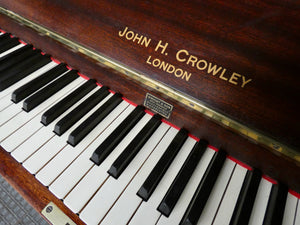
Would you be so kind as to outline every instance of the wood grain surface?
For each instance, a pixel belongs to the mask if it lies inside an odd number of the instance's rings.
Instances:
[[[298,61],[300,57],[299,35],[299,4],[294,1],[242,1],[225,2],[218,1],[110,1],[50,0],[52,1],[23,0],[13,1],[3,0],[0,5],[33,21],[43,25],[74,41],[78,42],[146,75],[195,98],[219,112],[300,151],[300,138],[298,130],[299,119],[300,79],[298,75],[300,67]],[[151,65],[146,62],[149,56],[160,59],[192,74],[188,82]],[[206,70],[200,70],[195,66],[187,65],[188,56],[183,53],[179,56],[186,62],[179,62],[176,58],[176,53],[181,50],[187,50],[188,54],[222,68],[216,75],[208,74]],[[137,34],[150,38],[151,42],[148,47],[143,46],[118,35],[125,27]],[[167,50],[168,55],[160,54],[161,48],[155,49],[161,39],[162,44],[168,43]],[[238,73],[242,77],[233,77],[233,83],[229,82],[232,73]],[[243,79],[252,80],[242,88]],[[221,72],[225,68],[224,79],[220,78]]]
[[[299,32],[297,28],[298,16],[296,3],[286,1],[285,3],[271,1],[259,2],[253,1],[246,3],[207,2],[157,1],[141,1],[46,1],[20,0],[16,1],[2,0],[0,5],[43,25],[73,40],[86,45],[121,63],[201,100],[215,109],[251,127],[259,130],[299,150],[299,78],[298,74],[299,64]],[[228,154],[249,165],[260,169],[267,175],[288,185],[291,189],[300,192],[300,165],[280,153],[276,154],[213,122],[191,109],[187,108],[165,96],[160,96],[175,106],[170,122],[179,127],[185,127],[194,136],[208,140],[211,145],[225,149]],[[124,76],[108,68],[104,68],[79,53],[74,53],[65,47],[46,37],[41,36],[27,27],[21,26],[5,16],[0,15],[0,27],[58,59],[87,76],[95,78],[102,84],[109,86],[113,91],[120,92],[127,98],[137,104],[142,104],[146,93],[150,92],[156,96],[160,95],[156,91],[139,85]],[[0,147],[0,171],[9,182],[21,192],[32,205],[39,211],[51,200],[55,202],[75,220],[79,219],[74,215],[44,187],[29,174]],[[179,49],[185,49],[195,56],[224,67],[231,71],[246,75],[253,80],[243,88],[195,69],[188,65],[180,64],[174,57]],[[151,38],[155,44],[160,40],[169,43],[167,57],[155,51],[155,46],[146,48],[118,37],[118,31],[126,27]],[[149,55],[162,59],[192,73],[191,82],[185,82],[145,63]]]

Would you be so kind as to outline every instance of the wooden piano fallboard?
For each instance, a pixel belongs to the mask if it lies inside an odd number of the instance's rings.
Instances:
[[[213,3],[191,3],[183,6],[179,15],[189,14],[191,19],[186,18],[178,21],[170,12],[178,10],[174,5],[162,6],[160,10],[156,8],[147,8],[147,4],[105,2],[89,4],[67,2],[54,4],[46,2],[34,4],[22,4],[20,0],[19,4],[4,3],[4,8],[21,15],[27,20],[34,23],[32,27],[42,33],[62,42],[82,54],[86,54],[104,65],[119,69],[132,79],[137,79],[166,95],[179,101],[189,108],[194,109],[226,126],[237,130],[246,137],[265,144],[269,147],[282,152],[287,148],[297,151],[299,147],[297,132],[293,119],[297,119],[297,100],[299,96],[297,89],[299,81],[294,74],[297,69],[296,59],[300,57],[297,40],[297,30],[294,25],[298,18],[294,9],[298,6],[261,3],[245,5],[244,10],[248,7],[249,11],[245,13],[238,8],[242,6],[238,4],[234,6],[223,3],[211,5]],[[50,7],[63,19],[52,17],[46,12]],[[36,10],[36,6],[42,15],[30,15],[30,11]],[[204,16],[196,10],[204,10],[208,16]],[[143,9],[145,13],[152,10],[152,18],[146,13],[142,15]],[[46,27],[46,31],[41,30],[36,24]],[[84,11],[84,20],[81,19],[82,10]],[[140,20],[135,20],[135,16],[140,16]],[[152,26],[147,25],[151,20]],[[152,83],[146,81],[150,78]],[[158,32],[163,30],[167,32]]]

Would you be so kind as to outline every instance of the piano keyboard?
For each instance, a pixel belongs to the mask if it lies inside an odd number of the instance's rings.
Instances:
[[[300,225],[299,195],[283,185],[264,176],[257,170],[244,165],[226,154],[223,150],[215,149],[204,140],[200,140],[188,134],[187,130],[177,128],[158,116],[150,113],[141,106],[137,106],[125,99],[121,94],[112,92],[106,87],[84,77],[31,46],[6,33],[0,33],[0,142],[2,147],[39,181],[44,185],[86,224],[156,224],[160,225],[175,224],[273,224]]]

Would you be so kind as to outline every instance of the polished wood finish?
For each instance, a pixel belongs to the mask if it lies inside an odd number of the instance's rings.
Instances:
[[[262,3],[252,1],[245,5],[221,2],[210,3],[206,2],[196,3],[155,2],[119,1],[71,1],[43,1],[23,0],[15,1],[3,0],[0,5],[46,26],[73,40],[84,44],[124,64],[204,101],[208,105],[250,126],[263,131],[298,149],[300,140],[297,128],[299,109],[297,102],[299,98],[299,79],[297,75],[299,48],[297,37],[297,17],[293,2],[283,7],[277,2]],[[287,184],[291,189],[300,192],[300,164],[280,154],[276,154],[213,122],[191,109],[187,108],[165,96],[161,96],[176,107],[169,121],[179,127],[185,127],[194,136],[208,140],[211,145],[225,149],[230,155],[251,166],[261,169],[263,173],[279,181]],[[50,54],[56,59],[67,62],[69,66],[109,87],[114,91],[119,91],[127,98],[137,104],[142,104],[146,93],[149,92],[157,96],[160,94],[155,91],[141,86],[113,70],[101,67],[79,53],[74,53],[65,47],[46,37],[41,36],[27,27],[21,26],[5,16],[0,15],[0,28],[17,36]],[[211,77],[182,64],[180,66],[193,73],[193,82],[185,83],[178,79],[149,66],[145,62],[148,55],[159,57],[175,65],[179,64],[174,58],[165,56],[155,52],[153,47],[145,48],[118,37],[118,31],[126,26],[153,39],[153,41],[164,40],[171,46],[169,56],[174,56],[178,49],[187,49],[194,55],[242,74],[249,74],[254,81],[243,89],[215,77]],[[39,212],[51,199],[77,222],[78,217],[72,213],[44,187],[29,174],[0,147],[0,171],[11,184],[18,189]]]
[[[2,0],[2,6],[77,42],[81,43],[125,65],[162,82],[203,102],[212,108],[250,127],[268,135],[300,151],[300,136],[296,124],[300,124],[299,115],[300,80],[298,74],[300,69],[298,61],[300,57],[299,34],[298,23],[299,25],[298,3],[294,1],[249,1],[245,2],[236,1],[228,3],[223,1],[190,1],[186,2],[178,1],[114,1],[108,0],[104,1],[56,0],[47,1],[29,0],[22,0],[16,1]],[[235,72],[253,80],[243,88],[223,80],[216,76],[210,75],[175,59],[176,52],[181,49],[185,49],[195,56],[227,69],[225,77]],[[149,55],[163,60],[192,73],[189,83],[147,64],[146,61]],[[118,36],[119,31],[127,27],[135,32],[152,39],[150,46],[146,48]],[[160,40],[168,43],[168,57],[155,51],[156,43]]]

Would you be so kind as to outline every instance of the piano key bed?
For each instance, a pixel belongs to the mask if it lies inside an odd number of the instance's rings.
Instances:
[[[293,225],[300,224],[300,216],[299,195],[281,184],[264,175],[259,171],[246,165],[227,155],[225,151],[209,145],[207,141],[191,136],[186,129],[180,129],[148,111],[142,106],[137,106],[125,98],[92,80],[80,75],[74,70],[2,30],[0,37],[0,146],[46,187],[86,224],[221,224],[282,224]]]

